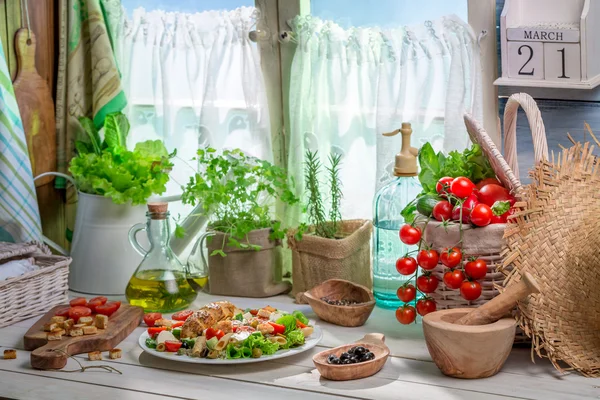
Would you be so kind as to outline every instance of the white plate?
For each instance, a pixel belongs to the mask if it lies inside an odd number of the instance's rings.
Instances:
[[[173,352],[159,352],[146,346],[145,341],[149,336],[146,330],[140,337],[138,343],[141,348],[149,354],[160,358],[188,363],[207,364],[217,364],[221,365],[232,364],[241,364],[267,361],[296,355],[306,351],[316,346],[322,338],[323,334],[320,327],[314,325],[314,331],[312,335],[306,339],[304,345],[290,349],[277,351],[275,354],[262,356],[259,358],[222,359],[213,359],[185,356],[187,355],[178,355]]]

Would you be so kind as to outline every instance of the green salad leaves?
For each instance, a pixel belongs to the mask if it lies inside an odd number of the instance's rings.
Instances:
[[[80,122],[87,135],[86,140],[77,141],[75,145],[78,155],[72,159],[69,170],[75,179],[78,190],[85,193],[100,195],[111,198],[114,203],[119,204],[130,202],[134,205],[144,204],[151,195],[164,193],[169,179],[169,172],[173,165],[170,160],[176,153],[169,154],[161,140],[150,140],[136,144],[133,151],[127,150],[126,141],[130,126],[126,116],[120,112],[107,115],[104,125],[104,141],[101,140],[99,132],[94,125],[91,119],[84,117],[80,118]]]
[[[474,144],[463,152],[453,151],[446,155],[441,152],[436,153],[430,143],[427,143],[420,149],[418,157],[420,166],[419,179],[422,186],[423,190],[416,198],[426,195],[437,195],[435,188],[438,180],[443,177],[457,177],[461,176],[469,178],[474,184],[486,178],[490,178],[495,177],[495,173],[481,148],[478,144]],[[413,201],[404,208],[401,213],[407,223],[412,223],[416,213],[416,201]]]

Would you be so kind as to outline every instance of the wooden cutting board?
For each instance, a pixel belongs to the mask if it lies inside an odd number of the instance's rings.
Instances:
[[[33,32],[23,28],[18,30],[15,36],[15,48],[18,66],[17,75],[13,85],[24,129],[34,176],[50,171],[56,171],[57,159],[57,146],[55,112],[52,94],[45,79],[38,74],[35,65],[36,39]],[[36,181],[36,187],[42,186],[52,181],[53,176],[47,176]]]
[[[85,353],[93,351],[107,351],[114,348],[132,332],[140,323],[143,317],[143,309],[139,307],[123,304],[116,313],[110,317],[107,329],[99,330],[97,334],[74,337],[63,336],[61,341],[46,341],[47,332],[43,332],[43,327],[55,314],[58,309],[68,307],[68,305],[62,305],[54,307],[32,326],[24,336],[24,345],[26,350],[32,351],[30,359],[32,367],[38,369],[61,369],[66,365],[68,357],[65,353],[71,355]]]

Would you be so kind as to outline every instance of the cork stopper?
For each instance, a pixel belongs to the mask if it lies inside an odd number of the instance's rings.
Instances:
[[[389,133],[383,133],[383,135],[389,137],[394,136],[401,132],[402,136],[402,147],[400,153],[396,154],[395,159],[394,176],[416,176],[418,173],[417,161],[418,149],[411,147],[411,139],[412,131],[411,124],[403,122],[401,128]]]
[[[153,202],[147,204],[149,214],[150,214],[151,219],[158,220],[166,219],[167,217],[168,207],[168,203],[164,202]]]

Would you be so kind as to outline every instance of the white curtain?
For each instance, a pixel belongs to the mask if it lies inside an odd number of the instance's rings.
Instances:
[[[119,36],[118,50],[124,85],[128,101],[127,111],[132,127],[129,139],[130,143],[151,139],[162,139],[170,150],[177,148],[178,154],[168,187],[168,195],[181,193],[180,185],[187,182],[195,167],[191,160],[199,148],[209,145],[219,150],[226,148],[240,148],[249,154],[272,161],[272,157],[268,109],[257,46],[248,39],[248,32],[254,29],[257,11],[252,7],[242,7],[232,11],[209,11],[191,14],[144,10],[140,8],[133,11],[133,17],[125,21]],[[184,214],[185,208],[178,208]]]
[[[304,152],[319,150],[324,165],[330,152],[341,153],[343,162],[341,171],[343,187],[342,216],[346,218],[372,218],[372,202],[376,190],[393,178],[392,172],[395,154],[400,150],[401,135],[392,138],[384,137],[380,134],[399,128],[402,122],[411,122],[413,127],[413,146],[418,147],[430,140],[436,150],[462,150],[470,144],[463,120],[463,112],[468,111],[482,119],[479,49],[476,36],[470,27],[457,17],[451,16],[412,27],[401,26],[396,29],[362,28],[343,29],[335,23],[304,15],[291,21],[297,46],[292,67],[290,89],[290,108],[291,130],[288,167],[297,184],[298,194],[304,190],[303,169]],[[302,218],[298,209],[288,214],[288,223],[294,223]]]

